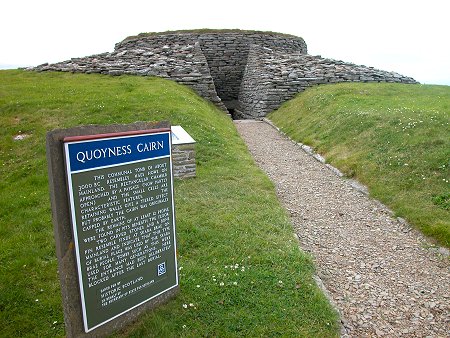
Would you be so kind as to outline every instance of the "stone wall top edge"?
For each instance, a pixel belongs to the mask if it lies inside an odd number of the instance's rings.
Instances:
[[[258,58],[260,64],[266,63],[267,65],[271,65],[274,59],[278,60],[278,64],[284,62],[292,64],[293,63],[300,64],[303,62],[313,62],[316,66],[322,64],[326,65],[345,66],[350,66],[356,69],[361,68],[375,72],[381,72],[401,75],[401,77],[413,79],[407,76],[396,73],[398,72],[378,69],[374,67],[361,64],[357,64],[352,62],[348,62],[336,59],[324,57],[320,55],[301,54],[275,50],[255,44],[250,44],[250,54],[256,54],[253,56]]]
[[[304,42],[304,39],[301,37],[289,34],[267,31],[248,30],[230,29],[200,29],[198,30],[184,30],[160,32],[155,32],[141,33],[137,35],[128,37],[118,43],[119,45],[125,43],[138,40],[145,38],[154,38],[166,36],[187,36],[198,37],[204,35],[230,35],[255,36],[259,35],[262,36],[282,38],[286,39],[299,40]]]

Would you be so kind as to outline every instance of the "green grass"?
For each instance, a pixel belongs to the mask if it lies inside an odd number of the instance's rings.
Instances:
[[[141,77],[116,77],[61,73],[37,73],[18,71],[0,71],[0,336],[11,337],[21,336],[38,337],[64,336],[64,326],[50,207],[45,154],[45,135],[49,130],[87,124],[129,123],[136,121],[170,120],[172,124],[181,124],[196,140],[197,178],[175,182],[177,231],[181,292],[175,299],[142,317],[117,336],[143,337],[204,336],[285,336],[328,337],[338,335],[337,317],[312,280],[313,266],[311,259],[299,250],[286,214],[277,201],[272,183],[255,165],[229,118],[187,88],[166,80]],[[13,141],[17,134],[29,135],[23,141]]]
[[[328,162],[339,168],[349,176],[353,176],[369,187],[371,195],[388,205],[397,215],[405,218],[411,223],[442,245],[450,247],[449,183],[450,133],[450,87],[446,86],[387,84],[354,84],[320,86],[308,89],[270,115],[270,119],[293,139],[314,146],[319,153],[324,154]]]

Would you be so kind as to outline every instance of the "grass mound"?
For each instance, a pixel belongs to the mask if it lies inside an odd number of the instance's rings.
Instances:
[[[22,336],[44,337],[64,335],[64,327],[48,191],[45,151],[45,135],[48,130],[86,124],[130,123],[135,121],[170,120],[172,124],[181,124],[197,141],[197,178],[183,181],[175,181],[177,232],[181,292],[175,300],[145,315],[135,324],[117,336],[151,336],[162,337],[185,336],[337,336],[336,315],[312,280],[313,266],[310,258],[300,252],[287,217],[276,198],[273,185],[255,165],[229,118],[187,88],[162,79],[139,77],[121,77],[60,73],[35,73],[19,71],[0,71],[0,319],[1,335],[9,337]]]
[[[311,145],[324,155],[329,163],[339,168],[349,176],[354,176],[369,187],[371,195],[385,203],[399,216],[403,217],[443,245],[450,247],[449,183],[450,133],[450,87],[446,86],[388,84],[361,84],[354,83],[322,86],[311,88],[285,104],[281,108],[270,115],[270,119],[293,139]]]

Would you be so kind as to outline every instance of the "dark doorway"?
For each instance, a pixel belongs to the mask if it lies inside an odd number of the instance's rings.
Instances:
[[[236,115],[235,109],[231,108],[229,108],[228,111],[231,116],[231,117],[233,120],[237,118]]]

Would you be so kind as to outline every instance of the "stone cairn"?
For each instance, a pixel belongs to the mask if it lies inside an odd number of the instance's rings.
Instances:
[[[224,111],[228,111],[236,118],[261,118],[300,92],[313,85],[343,82],[392,82],[413,84],[417,83],[414,79],[395,73],[307,54],[307,46],[303,39],[295,36],[276,33],[245,31],[206,31],[200,32],[187,32],[149,33],[127,38],[116,45],[113,52],[94,55],[51,64],[45,64],[29,69],[37,71],[56,71],[121,75],[155,76],[172,80],[191,87],[201,96],[210,101]]]
[[[239,96],[238,114],[243,118],[262,118],[271,111],[278,108],[282,103],[292,98],[298,93],[313,85],[344,82],[377,82],[404,83],[413,84],[418,83],[412,78],[403,76],[394,72],[388,72],[369,67],[321,57],[308,55],[280,53],[257,45],[251,45],[247,66],[244,73]]]

